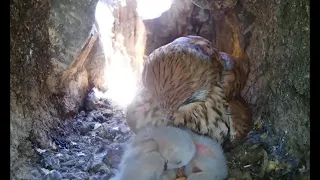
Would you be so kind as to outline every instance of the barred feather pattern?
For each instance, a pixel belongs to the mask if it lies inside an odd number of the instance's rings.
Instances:
[[[149,56],[144,65],[142,76],[142,81],[144,86],[159,103],[162,108],[167,109],[175,110],[185,102],[189,98],[199,90],[208,92],[216,84],[220,81],[223,66],[216,58],[216,56],[212,56],[206,59],[195,49],[182,44],[168,44],[157,49],[152,53]]]
[[[225,63],[224,69],[222,72],[222,77],[221,81],[226,96],[226,100],[229,101],[233,98],[240,94],[244,87],[248,78],[249,70],[249,65],[247,60],[246,62],[244,58],[242,61],[238,60],[237,60],[227,53],[221,52],[220,53],[222,59]]]
[[[249,72],[249,65],[244,62],[238,61],[228,54],[220,52],[222,60],[225,61],[221,83],[218,82],[209,92],[207,89],[197,90],[174,111],[170,120],[169,116],[170,114],[168,110],[161,107],[159,102],[153,98],[151,94],[146,88],[142,88],[140,92],[138,93],[134,102],[128,107],[127,116],[127,120],[131,129],[141,128],[147,124],[158,125],[171,125],[181,127],[186,127],[199,134],[214,138],[219,142],[222,143],[228,140],[241,139],[245,138],[252,126],[252,116],[251,111],[246,101],[239,95],[245,83]],[[209,55],[208,51],[204,51],[204,55]]]
[[[216,49],[212,47],[210,41],[198,36],[188,36],[179,38],[168,44],[160,47],[150,54],[145,62],[142,74],[142,80],[143,86],[132,103],[128,107],[126,111],[126,116],[129,127],[134,131],[148,124],[155,125],[171,125],[179,127],[186,127],[199,134],[213,138],[222,143],[233,138],[236,134],[232,120],[231,112],[226,101],[226,96],[224,90],[222,73],[231,70],[227,68],[228,63]]]
[[[150,93],[144,88],[140,88],[132,102],[128,105],[125,111],[126,119],[126,121],[131,130],[135,133],[141,128],[147,125],[153,125],[157,126],[162,125],[167,125],[169,121],[169,117],[166,115],[167,113],[165,109],[161,108],[159,108],[159,103],[152,98]]]
[[[232,117],[231,113],[228,108],[228,103],[224,99],[224,95],[223,90],[220,83],[211,90],[209,97],[205,101],[201,102],[197,102],[188,104],[179,108],[174,114],[173,119],[173,125],[180,127],[187,127],[198,134],[202,135],[216,139],[219,143],[223,143],[227,140],[231,140],[235,134],[232,123]]]
[[[251,129],[253,125],[252,117],[252,113],[247,102],[239,95],[238,95],[228,102],[228,112],[229,110],[232,114],[232,129],[234,129],[235,133],[233,138],[231,139],[235,139],[240,140],[246,138],[247,135]]]
[[[163,115],[166,114],[166,109],[160,108],[157,102],[146,89],[142,89],[137,95],[133,102],[129,105],[126,111],[126,119],[129,126],[133,132],[137,132],[138,129],[147,125],[153,125],[157,126],[162,125],[170,125],[178,127],[185,127],[190,129],[195,133],[216,139],[219,143],[223,143],[226,141],[231,139],[235,133],[233,128],[231,115],[228,109],[228,105],[223,98],[224,96],[222,87],[217,86],[212,89],[208,98],[202,102],[196,102],[187,104],[178,108],[178,110],[174,112],[171,119]]]

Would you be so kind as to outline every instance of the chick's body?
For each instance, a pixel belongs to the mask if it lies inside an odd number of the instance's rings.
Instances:
[[[161,126],[157,127],[151,126],[146,126],[140,129],[135,136],[131,139],[122,157],[118,172],[116,174],[111,180],[125,180],[129,179],[138,180],[168,180],[174,178],[178,168],[180,168],[188,164],[194,156],[196,152],[196,148],[192,138],[189,133],[178,128],[167,126],[169,127]]]
[[[247,60],[246,59],[240,60],[238,60],[234,58],[230,55],[226,53],[222,52],[220,52],[221,59],[224,61],[224,69],[222,72],[222,76],[221,81],[226,98],[226,101],[229,101],[236,96],[240,94],[244,87],[248,77],[249,71],[249,65]]]
[[[222,148],[220,144],[214,140],[206,137],[195,134],[196,133],[189,132],[192,137],[196,147],[196,151],[195,155],[188,165],[184,168],[186,176],[187,176],[187,180],[212,180],[210,179],[218,180],[222,180],[227,178],[228,172],[228,168],[226,159]]]
[[[233,123],[232,124],[232,129],[236,130],[235,131],[234,137],[231,138],[234,139],[240,140],[245,138],[251,129],[253,124],[252,117],[252,113],[247,102],[239,95],[238,95],[228,102],[229,106],[228,105],[229,110],[232,114],[233,118],[232,119]]]
[[[220,52],[220,56],[224,62],[224,69],[222,75],[221,83],[223,87],[223,91],[225,92],[225,98],[228,104],[228,110],[232,115],[232,122],[231,129],[234,130],[234,133],[230,140],[236,140],[234,139],[240,140],[246,137],[246,136],[251,129],[252,125],[252,114],[247,102],[242,98],[240,94],[243,89],[248,78],[249,72],[249,63],[246,58],[241,59],[236,59],[230,55],[224,52]]]

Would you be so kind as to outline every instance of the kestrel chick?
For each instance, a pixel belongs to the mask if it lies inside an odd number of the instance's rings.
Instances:
[[[235,136],[231,139],[235,139],[240,140],[245,138],[251,129],[253,125],[252,117],[252,113],[249,107],[247,102],[239,95],[237,95],[237,96],[228,102],[229,106],[229,110],[232,114],[232,121],[233,121],[232,125],[235,132]]]
[[[143,127],[145,128],[141,128],[128,145],[119,166],[119,170],[113,180],[125,180],[129,179],[144,180],[149,180],[153,179],[156,180],[165,179],[175,173],[175,170],[188,164],[195,155],[196,149],[190,134],[186,131],[174,127],[158,126],[160,127],[148,126]]]
[[[187,177],[187,180],[213,180],[211,179],[218,180],[223,180],[227,178],[228,172],[228,168],[226,159],[223,150],[221,146],[218,142],[214,140],[194,133],[189,131],[194,142],[196,147],[196,153],[191,161],[185,168],[185,173]]]
[[[231,100],[234,97],[239,94],[243,89],[248,78],[249,71],[249,67],[248,63],[245,59],[241,61],[234,58],[230,55],[226,53],[222,52],[220,52],[221,58],[225,61],[224,65],[224,69],[222,73],[222,78],[221,83],[222,83],[226,98],[227,101]]]

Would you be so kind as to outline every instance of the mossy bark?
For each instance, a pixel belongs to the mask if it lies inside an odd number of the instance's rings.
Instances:
[[[93,21],[95,7],[92,1],[81,5],[75,4],[71,1],[40,1],[36,0],[24,1],[17,0],[10,3],[10,100],[10,110],[11,114],[10,119],[10,138],[11,178],[16,179],[29,179],[30,168],[34,165],[36,158],[36,154],[33,149],[33,145],[42,148],[50,146],[50,130],[58,125],[68,109],[68,104],[76,104],[72,111],[76,111],[80,106],[88,88],[87,72],[82,68],[72,82],[77,87],[65,87],[59,88],[61,73],[67,69],[69,65],[79,53],[82,47],[89,34]],[[76,10],[82,13],[79,17],[67,18],[60,21],[51,21],[56,17],[72,16]],[[56,36],[64,38],[65,42],[61,44],[56,44],[54,40]],[[70,3],[74,8],[63,10],[64,5]],[[74,38],[75,32],[82,38]],[[77,18],[79,23],[74,23]],[[81,4],[81,1],[74,1]]]
[[[247,0],[243,2],[246,9],[256,15],[254,27],[247,51],[251,64],[259,64],[252,66],[257,68],[252,70],[251,75],[247,84],[247,88],[244,92],[245,96],[253,106],[258,107],[255,116],[263,122],[267,124],[271,124],[277,132],[286,131],[285,146],[289,153],[299,158],[308,159],[308,152],[310,149],[310,123],[309,119],[310,81],[310,56],[309,1],[299,0],[268,1],[264,0],[255,2]],[[259,89],[255,92],[253,89]]]

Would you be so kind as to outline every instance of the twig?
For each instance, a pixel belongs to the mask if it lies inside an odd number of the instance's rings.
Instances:
[[[92,49],[93,46],[98,38],[98,33],[96,33],[92,35],[91,34],[90,38],[87,39],[85,44],[81,51],[80,55],[75,59],[77,60],[74,60],[70,66],[70,68],[69,69],[77,67],[82,66],[87,58]]]
[[[93,47],[95,43],[98,38],[98,33],[96,33],[92,35],[87,39],[85,44],[83,48],[81,50],[80,54],[72,63],[68,69],[64,72],[63,73],[61,83],[60,85],[64,85],[67,79],[72,78],[79,68],[80,67],[82,67]]]

